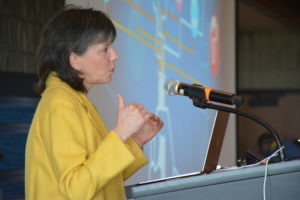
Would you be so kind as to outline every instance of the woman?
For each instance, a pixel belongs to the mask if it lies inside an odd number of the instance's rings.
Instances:
[[[86,95],[93,85],[110,83],[115,67],[115,61],[119,58],[112,45],[116,35],[116,31],[111,21],[104,13],[90,9],[83,9],[69,7],[59,13],[50,20],[44,29],[40,42],[38,58],[38,75],[39,79],[37,89],[42,96],[32,122],[26,146],[25,181],[26,200],[45,200],[76,199],[80,200],[95,199],[110,199],[117,200],[125,198],[123,181],[148,162],[141,149],[145,143],[152,139],[163,126],[163,122],[154,114],[150,113],[141,105],[135,103],[125,106],[123,97],[118,95],[118,111],[115,129],[109,131],[93,105]]]

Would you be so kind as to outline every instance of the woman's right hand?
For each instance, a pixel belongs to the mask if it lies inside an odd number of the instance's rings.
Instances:
[[[118,96],[118,110],[116,127],[114,129],[115,131],[119,136],[123,142],[126,142],[129,137],[130,137],[136,132],[141,129],[141,128],[150,117],[151,116],[145,108],[141,105],[136,103],[132,103],[126,106],[125,107],[124,99],[119,93]]]

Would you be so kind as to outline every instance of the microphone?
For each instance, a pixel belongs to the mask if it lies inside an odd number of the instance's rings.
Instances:
[[[210,88],[204,87],[203,85],[182,83],[175,79],[171,79],[166,82],[164,86],[165,91],[171,96],[176,95],[180,95],[187,96],[191,98],[197,98],[204,102],[208,102],[211,101],[224,104],[235,105],[240,106],[243,102],[243,101],[242,97],[236,95],[231,93],[212,89]]]

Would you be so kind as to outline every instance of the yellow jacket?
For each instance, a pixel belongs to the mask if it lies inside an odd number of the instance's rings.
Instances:
[[[27,141],[26,148],[25,175],[25,192],[27,200],[58,200],[67,199],[86,200],[90,199],[101,200],[107,199],[112,200],[122,200],[125,198],[123,181],[131,175],[137,170],[147,163],[147,160],[139,147],[133,139],[129,139],[125,144],[121,141],[118,135],[113,131],[108,131],[103,121],[97,112],[95,108],[83,93],[74,90],[64,82],[59,79],[55,73],[51,73],[48,78],[46,85],[46,89],[43,93],[32,122]]]

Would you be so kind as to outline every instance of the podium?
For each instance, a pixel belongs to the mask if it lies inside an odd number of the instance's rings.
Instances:
[[[210,200],[241,200],[239,199],[248,200],[263,200],[263,189],[265,170],[265,166],[255,166],[253,167],[232,169],[228,170],[220,170],[209,174],[195,175],[161,181],[157,182],[133,185],[125,187],[127,199],[146,200],[197,200],[201,199]],[[272,164],[268,164],[268,175],[266,181],[266,200],[295,200],[300,199],[300,160],[293,160],[295,161],[290,161]]]

